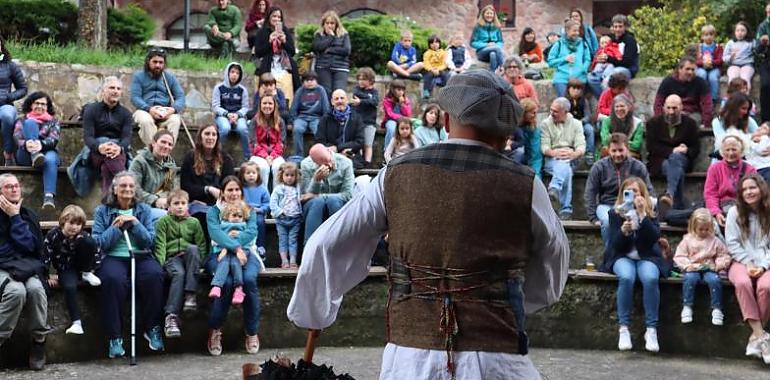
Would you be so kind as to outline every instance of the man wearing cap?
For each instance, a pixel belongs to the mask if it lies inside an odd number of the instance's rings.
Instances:
[[[344,294],[367,277],[370,260],[380,238],[387,233],[391,258],[386,331],[388,343],[384,351],[379,379],[458,379],[477,378],[479,373],[486,373],[485,379],[538,379],[539,375],[527,355],[528,339],[524,329],[524,312],[531,313],[558,301],[566,281],[569,257],[566,235],[550,205],[545,187],[529,168],[515,163],[500,154],[514,126],[520,121],[522,110],[511,94],[510,85],[489,71],[480,70],[454,75],[438,96],[438,102],[447,113],[448,141],[419,148],[391,161],[366,188],[316,230],[305,246],[302,264],[287,314],[291,321],[302,328],[323,329],[335,322]],[[442,189],[442,196],[436,196],[435,189]]]
[[[181,122],[180,114],[185,109],[185,96],[181,86],[173,74],[165,70],[166,60],[166,51],[159,48],[151,48],[147,54],[143,70],[134,73],[130,87],[131,101],[136,109],[133,115],[134,122],[139,125],[139,137],[144,144],[149,147],[152,142],[152,138],[159,128],[170,130],[176,142]],[[173,97],[173,102],[169,95],[169,91]]]

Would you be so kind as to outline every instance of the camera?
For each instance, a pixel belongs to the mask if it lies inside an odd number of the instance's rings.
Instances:
[[[634,191],[630,189],[626,189],[623,193],[623,197],[624,203],[632,203],[635,197],[635,193]]]

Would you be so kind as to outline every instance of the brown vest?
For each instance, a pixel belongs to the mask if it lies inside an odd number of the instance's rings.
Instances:
[[[387,334],[389,342],[408,347],[453,351],[474,351],[526,353],[526,338],[519,324],[523,323],[523,272],[530,254],[530,230],[532,185],[534,176],[531,170],[515,163],[486,147],[444,143],[424,147],[393,160],[388,167],[384,183],[384,194],[389,226],[389,248],[391,259],[389,271],[389,300],[387,310]]]

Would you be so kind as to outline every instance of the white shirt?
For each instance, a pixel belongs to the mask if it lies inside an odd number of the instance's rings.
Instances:
[[[319,227],[305,245],[303,260],[287,312],[287,317],[299,327],[313,329],[322,329],[331,325],[336,319],[344,294],[367,277],[371,258],[380,239],[388,229],[383,190],[384,168],[369,185]],[[556,302],[561,295],[567,279],[569,264],[569,248],[565,232],[550,204],[546,189],[541,180],[535,177],[533,185],[531,225],[532,241],[532,253],[526,272],[524,310],[530,314]],[[540,377],[527,356],[506,353],[465,351],[455,353],[456,379],[534,379]],[[380,379],[451,379],[446,367],[446,353],[442,350],[433,350],[404,347],[389,343],[384,350]],[[451,139],[444,142],[471,145],[487,145],[471,140]]]

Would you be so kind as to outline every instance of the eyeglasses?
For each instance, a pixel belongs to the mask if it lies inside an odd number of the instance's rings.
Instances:
[[[518,66],[516,65],[510,65],[505,68],[509,69],[518,69]]]
[[[162,48],[156,47],[154,47],[149,50],[149,53],[157,53],[165,55],[166,54],[166,50]]]
[[[16,183],[18,184],[8,184],[3,186],[2,188],[8,190],[20,188],[20,184]]]

